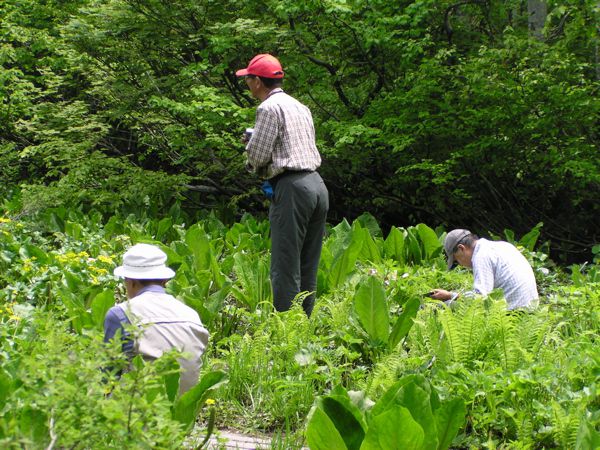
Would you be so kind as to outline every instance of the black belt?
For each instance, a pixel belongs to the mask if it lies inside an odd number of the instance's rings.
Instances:
[[[304,173],[311,173],[315,171],[307,169],[300,170],[296,170],[286,169],[285,171],[269,179],[269,182],[273,185],[275,185],[278,181],[286,176],[295,174]]]

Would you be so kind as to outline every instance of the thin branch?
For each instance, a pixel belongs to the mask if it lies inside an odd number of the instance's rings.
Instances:
[[[444,14],[444,26],[449,44],[452,44],[452,40],[453,30],[452,26],[450,22],[450,15],[457,9],[462,6],[469,4],[478,4],[482,2],[479,0],[464,0],[448,7]]]
[[[358,116],[362,117],[367,107],[375,96],[381,91],[385,84],[385,72],[380,67],[380,65],[376,64],[370,56],[368,52],[364,50],[358,35],[353,27],[345,21],[334,14],[333,18],[349,30],[353,38],[355,44],[371,69],[371,71],[377,75],[377,82],[371,91],[366,96],[358,109]]]
[[[206,193],[213,194],[221,192],[221,189],[220,189],[216,187],[203,185],[193,185],[185,184],[184,187],[189,190],[192,191]]]
[[[294,39],[303,54],[313,63],[326,69],[330,74],[332,76],[334,88],[343,104],[354,114],[358,115],[359,111],[350,101],[346,95],[338,77],[338,69],[326,62],[317,58],[312,55],[313,51],[309,48],[307,44],[299,38],[296,28],[294,19],[290,17],[289,22],[290,28],[294,33]]]
[[[49,432],[51,440],[46,450],[52,450],[54,447],[58,438],[58,436],[55,432],[54,427],[55,422],[54,417],[55,416],[51,415],[49,423]]]
[[[341,120],[333,113],[329,111],[316,100],[312,94],[313,93],[309,90],[307,94],[317,107],[323,111],[329,116],[337,121]]]

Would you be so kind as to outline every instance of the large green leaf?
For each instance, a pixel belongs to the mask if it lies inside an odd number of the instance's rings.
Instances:
[[[338,259],[351,243],[352,239],[352,228],[345,218],[339,224],[330,230],[330,234],[327,240],[326,245],[335,259]]]
[[[438,435],[438,450],[443,450],[448,448],[459,430],[465,423],[466,408],[463,399],[457,398],[442,403],[440,407],[434,412]]]
[[[424,441],[425,434],[423,429],[413,418],[408,409],[398,405],[394,405],[387,410],[376,416],[372,417],[364,440],[360,450],[391,450],[396,449],[400,450],[409,449],[413,450],[428,449]]]
[[[163,376],[163,380],[165,391],[170,402],[174,402],[178,393],[180,377],[180,372],[176,370],[167,373]],[[177,360],[173,362],[177,365]]]
[[[38,264],[44,264],[49,261],[49,257],[47,253],[41,248],[31,244],[25,243],[19,248],[19,252],[20,256],[24,259],[29,258],[35,258]]]
[[[29,406],[26,406],[19,411],[19,424],[18,424],[20,433],[28,438],[31,442],[38,443],[46,443],[49,437],[48,426],[49,421],[46,412]],[[46,446],[43,444],[42,448]]]
[[[367,426],[364,415],[364,410],[366,409],[361,409],[358,405],[356,399],[352,399],[350,393],[340,385],[338,385],[332,389],[328,397],[333,398],[344,406],[347,410],[351,412],[360,425],[363,430],[366,430]],[[360,394],[364,395],[364,392],[361,391],[357,392],[353,392],[353,395]],[[359,397],[364,400],[362,396]]]
[[[360,421],[356,417],[353,411],[349,410],[350,402],[341,402],[336,398],[329,396],[319,400],[318,405],[328,416],[340,434],[348,450],[359,450],[365,435],[365,432]]]
[[[312,412],[307,427],[306,436],[309,447],[312,450],[347,450],[347,447],[343,439],[331,418],[320,408],[316,407]]]
[[[162,241],[164,236],[169,232],[173,225],[173,221],[171,217],[165,217],[159,221],[156,227],[156,232],[154,238],[159,241]]]
[[[575,446],[575,450],[600,449],[600,434],[588,420],[585,416],[581,421],[577,435]]]
[[[340,257],[335,259],[328,277],[328,281],[329,289],[334,289],[344,284],[347,279],[349,274],[355,269],[356,262],[362,248],[363,242],[360,238],[355,239],[355,235],[347,248],[343,252]]]
[[[400,341],[407,335],[411,328],[421,303],[419,299],[415,297],[413,297],[405,303],[401,313],[393,327],[389,337],[389,343],[390,350],[397,346]]]
[[[441,252],[442,246],[437,235],[433,229],[424,224],[421,223],[416,226],[419,238],[423,244],[426,259],[430,259],[436,256]]]
[[[399,229],[393,226],[384,242],[384,250],[386,258],[391,258],[402,264],[405,263],[405,240],[404,233]]]
[[[328,292],[330,288],[329,283],[329,275],[334,262],[334,259],[329,248],[327,246],[323,246],[319,263],[319,267],[317,275],[317,290],[321,293]]]
[[[211,270],[211,250],[209,241],[205,231],[197,224],[194,224],[187,232],[185,236],[185,241],[190,250],[191,250],[194,257],[194,269],[199,271],[202,270]]]
[[[104,290],[95,296],[91,303],[91,314],[92,320],[95,326],[101,328],[103,327],[104,319],[107,312],[115,303],[114,294],[113,290]]]
[[[407,229],[407,235],[405,240],[405,244],[408,250],[407,253],[408,256],[407,261],[417,265],[421,263],[423,257],[419,240],[416,233],[415,228]]]
[[[3,408],[6,403],[10,397],[14,390],[14,382],[12,376],[8,373],[2,368],[0,368],[0,408]]]
[[[83,233],[83,226],[80,224],[76,222],[66,221],[65,224],[65,234],[71,237],[76,240],[81,240]]]
[[[368,230],[370,236],[377,237],[382,237],[382,232],[380,227],[375,217],[369,213],[363,213],[361,216],[357,217],[353,223],[354,224],[359,222],[362,228]]]
[[[364,228],[356,227],[353,231],[353,238],[360,240],[363,242],[360,253],[360,259],[364,261],[368,261],[374,263],[381,263],[381,253],[377,245],[368,230]]]
[[[425,448],[437,448],[438,442],[436,426],[432,410],[431,393],[431,389],[429,384],[422,375],[409,375],[402,378],[388,389],[372,409],[372,415],[375,416],[384,412],[396,405],[402,406],[408,409],[416,422],[421,426],[424,431],[424,444]]]
[[[361,325],[373,341],[387,343],[389,334],[389,315],[388,308],[385,296],[385,291],[381,283],[374,277],[369,277],[361,283],[354,297],[354,309]]]
[[[204,400],[208,394],[210,390],[214,389],[222,384],[226,382],[226,374],[221,371],[214,371],[202,375],[200,382],[176,400],[173,406],[172,413],[173,418],[183,424],[186,429],[190,429],[193,425]]]
[[[82,280],[82,279],[76,276],[72,272],[65,271],[63,274],[63,283],[70,292],[74,293],[79,292],[85,288],[86,284]],[[79,298],[77,300],[83,307],[83,299]]]
[[[540,231],[543,225],[543,222],[539,222],[534,228],[527,233],[519,240],[519,244],[521,245],[530,251],[533,251],[540,235]]]

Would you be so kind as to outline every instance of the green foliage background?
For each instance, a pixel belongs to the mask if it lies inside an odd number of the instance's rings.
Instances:
[[[397,1],[331,0],[5,0],[0,6],[0,170],[4,193],[21,185],[24,213],[60,204],[98,208],[108,217],[115,211],[165,211],[179,198],[186,210],[214,209],[228,222],[244,211],[262,211],[257,180],[245,172],[240,133],[253,122],[254,102],[233,74],[258,52],[270,52],[281,58],[286,71],[286,89],[312,109],[324,162],[321,170],[332,195],[332,223],[370,211],[387,227],[422,222],[500,233],[506,227],[521,233],[544,221],[543,238],[550,239],[557,254],[567,259],[589,259],[589,249],[598,242],[597,217],[599,212],[600,172],[598,153],[599,15],[597,1],[547,1],[548,13],[541,39],[528,32],[526,0],[457,2],[444,0]]]

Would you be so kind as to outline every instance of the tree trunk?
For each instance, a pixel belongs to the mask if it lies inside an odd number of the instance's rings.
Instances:
[[[596,30],[595,49],[595,57],[596,75],[596,79],[600,82],[600,20],[597,24]],[[597,11],[600,11],[600,0],[597,4]],[[597,13],[596,18],[600,15]]]
[[[528,19],[528,23],[529,31],[530,35],[538,39],[543,40],[543,34],[542,34],[547,14],[547,5],[546,1],[542,0],[528,0],[527,3]]]

